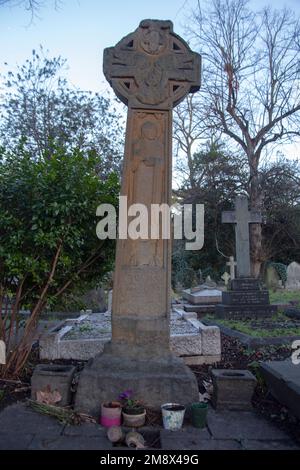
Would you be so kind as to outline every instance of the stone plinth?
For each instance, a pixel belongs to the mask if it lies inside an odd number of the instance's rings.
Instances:
[[[269,296],[269,291],[261,289],[260,283],[257,279],[249,278],[234,279],[230,284],[231,288],[226,292],[222,292],[222,303],[216,306],[215,313],[217,318],[243,319],[248,318],[253,318],[270,317],[277,313],[277,306],[273,305],[270,305]]]
[[[170,354],[158,357],[145,355],[143,349],[134,349],[130,357],[127,350],[113,348],[108,344],[103,354],[98,356],[85,367],[81,375],[76,397],[75,407],[77,411],[86,412],[99,417],[101,402],[116,399],[123,390],[133,389],[135,398],[142,400],[146,405],[159,409],[161,404],[174,401],[188,405],[192,401],[198,401],[198,388],[196,378],[189,368],[185,365],[183,360]]]
[[[213,393],[212,400],[213,406],[219,410],[229,409],[230,410],[252,410],[252,405],[251,400],[257,381],[253,374],[247,370],[214,369],[212,371]]]
[[[75,372],[75,367],[73,366],[52,364],[38,364],[35,369],[31,379],[31,398],[36,401],[37,397],[37,392],[49,390],[49,392],[58,391],[61,396],[61,400],[56,404],[62,406],[68,406],[71,402],[71,386],[73,377]]]

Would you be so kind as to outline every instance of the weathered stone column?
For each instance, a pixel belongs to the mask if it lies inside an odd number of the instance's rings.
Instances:
[[[150,405],[155,406],[167,401],[179,400],[185,403],[198,399],[197,381],[183,361],[171,355],[169,345],[170,333],[169,328],[171,261],[171,240],[160,239],[118,239],[117,246],[112,311],[112,341],[101,356],[97,357],[82,373],[76,400],[77,408],[96,413],[103,399],[114,399],[125,388],[134,389],[135,395]],[[144,20],[136,31],[123,38],[117,45],[104,51],[104,74],[118,96],[129,108],[127,122],[125,152],[121,194],[127,197],[128,206],[139,203],[147,207],[150,215],[152,204],[171,204],[172,152],[172,110],[188,93],[197,91],[200,86],[200,56],[192,51],[184,41],[173,33],[173,26],[170,21]]]

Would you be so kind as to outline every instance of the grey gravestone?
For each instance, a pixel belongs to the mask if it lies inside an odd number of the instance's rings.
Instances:
[[[228,223],[235,224],[236,260],[237,258],[237,277],[251,277],[250,256],[249,223],[262,223],[262,218],[260,213],[256,211],[248,211],[248,198],[245,196],[237,196],[235,202],[235,211],[224,211],[222,214],[222,223]]]
[[[235,203],[235,212],[227,211],[222,213],[222,223],[235,223],[237,270],[237,278],[230,281],[230,290],[222,293],[222,303],[216,306],[215,311],[217,317],[224,318],[238,319],[264,317],[271,316],[277,312],[277,307],[270,304],[268,291],[262,289],[259,280],[251,277],[250,256],[249,223],[260,223],[262,219],[260,213],[248,210],[248,199],[244,196],[237,196]]]
[[[105,293],[103,288],[102,287],[98,287],[89,291],[83,295],[81,300],[83,301],[85,305],[85,309],[88,309],[93,311],[94,312],[105,312],[107,308],[107,305],[105,299]]]
[[[217,318],[243,319],[252,318],[270,317],[277,312],[277,305],[270,305],[268,290],[263,290],[258,280],[249,278],[249,279],[241,278],[243,279],[236,279],[230,282],[230,289],[226,292],[222,292],[222,303],[215,306],[215,313]]]
[[[300,290],[300,266],[297,262],[293,262],[288,266],[287,271],[287,277],[286,288],[292,290]]]
[[[177,401],[187,404],[198,399],[198,387],[196,378],[181,359],[175,357],[170,350],[170,332],[169,327],[171,279],[171,240],[162,238],[134,240],[125,236],[117,240],[112,306],[112,341],[105,346],[104,352],[87,365],[80,376],[75,405],[78,410],[98,415],[101,402],[115,399],[122,390],[134,389],[135,397],[154,407],[159,407],[161,403]],[[128,107],[128,113],[121,194],[127,197],[128,206],[139,203],[144,204],[149,210],[152,204],[171,204],[172,132],[172,109],[190,93],[198,91],[200,87],[200,56],[192,51],[184,40],[173,32],[173,25],[171,21],[143,20],[135,31],[124,38],[115,46],[105,50],[103,64],[104,74],[116,94]]]
[[[271,265],[267,267],[265,275],[265,283],[268,289],[276,290],[279,286],[279,281],[280,279],[278,274],[274,266]]]
[[[265,379],[270,391],[275,398],[281,403],[291,410],[294,415],[300,419],[300,365],[293,364],[290,359],[285,361],[274,361],[263,363],[261,365],[261,371],[264,378]]]
[[[196,305],[201,304],[216,304],[221,302],[222,298],[222,291],[221,291],[217,289],[209,289],[205,288],[197,291],[192,291],[192,289],[188,289],[183,291],[182,296],[192,304]]]

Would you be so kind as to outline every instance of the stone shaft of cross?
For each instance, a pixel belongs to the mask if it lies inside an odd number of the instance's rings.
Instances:
[[[237,277],[251,277],[250,249],[249,228],[249,224],[257,224],[262,223],[262,217],[259,211],[249,211],[248,204],[248,198],[245,196],[237,196],[235,200],[235,211],[222,211],[222,223],[228,223],[235,224],[235,237],[236,251],[237,273]]]

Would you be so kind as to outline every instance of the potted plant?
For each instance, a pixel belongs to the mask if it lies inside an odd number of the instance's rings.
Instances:
[[[132,390],[127,390],[119,395],[119,399],[120,399],[122,403],[122,407],[123,425],[131,427],[140,427],[145,424],[146,412],[144,405],[138,400],[132,398],[132,394],[133,394]]]
[[[121,424],[121,414],[122,410],[121,403],[118,401],[109,401],[111,402],[106,402],[102,404],[101,405],[101,413],[100,424],[106,427],[116,426],[120,426]]]

